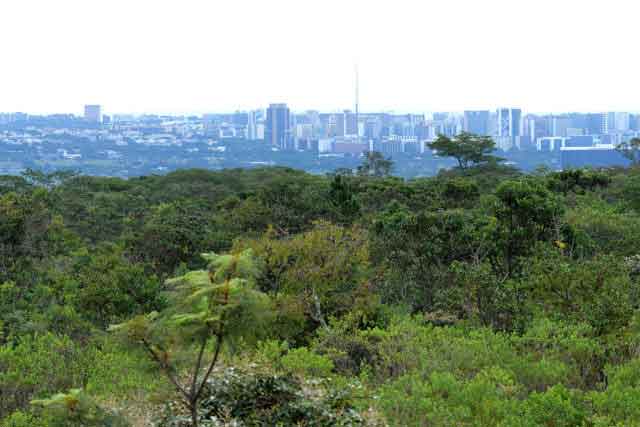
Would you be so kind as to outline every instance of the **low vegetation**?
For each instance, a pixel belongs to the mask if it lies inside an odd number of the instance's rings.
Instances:
[[[190,170],[126,180],[60,173],[49,175],[31,171],[21,177],[0,177],[0,427],[115,426],[200,427],[221,426],[338,426],[601,427],[640,426],[640,169],[546,171],[524,175],[488,155],[485,140],[462,134],[463,152],[446,152],[461,147],[454,141],[438,140],[443,155],[459,156],[459,167],[432,178],[405,180],[390,176],[393,164],[380,155],[367,155],[360,170],[317,176],[285,168],[218,171]]]

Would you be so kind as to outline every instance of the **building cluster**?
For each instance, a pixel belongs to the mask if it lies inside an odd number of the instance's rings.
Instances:
[[[494,111],[483,110],[454,113],[445,112],[429,114],[356,113],[350,110],[331,113],[312,111],[294,113],[284,104],[272,104],[264,111],[260,110],[223,115],[205,115],[203,119],[206,132],[221,138],[242,138],[261,141],[283,150],[316,150],[322,154],[353,154],[369,150],[374,150],[389,154],[400,153],[424,153],[430,144],[439,134],[452,137],[462,132],[491,136],[500,150],[545,151],[560,151],[578,147],[611,148],[640,135],[640,116],[625,112],[552,114],[547,115],[525,114],[519,108],[499,108]]]
[[[499,108],[495,110],[471,110],[460,113],[438,112],[428,114],[361,113],[358,109],[335,112],[322,112],[316,111],[292,112],[285,103],[273,103],[263,110],[241,111],[225,114],[205,114],[201,116],[105,115],[101,105],[85,105],[83,117],[70,115],[32,116],[22,113],[0,114],[0,125],[8,128],[0,138],[10,142],[37,143],[49,137],[71,136],[95,141],[102,140],[124,145],[132,142],[145,145],[171,146],[187,144],[191,141],[245,140],[261,143],[278,151],[312,151],[324,157],[358,155],[366,151],[379,151],[388,155],[400,153],[417,154],[430,153],[429,143],[440,135],[453,137],[463,132],[491,136],[501,151],[533,151],[555,153],[563,160],[573,158],[568,164],[598,164],[598,159],[604,159],[605,164],[620,162],[620,157],[615,148],[620,144],[640,135],[640,115],[624,112],[549,114],[524,114],[520,108]],[[11,125],[26,124],[19,130],[11,130]]]

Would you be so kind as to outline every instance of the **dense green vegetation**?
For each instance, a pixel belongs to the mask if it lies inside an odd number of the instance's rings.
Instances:
[[[481,153],[463,151],[459,167],[432,178],[405,180],[388,175],[393,166],[381,156],[368,156],[360,169],[319,176],[284,168],[218,171],[190,170],[126,180],[59,173],[49,175],[31,171],[20,177],[0,176],[0,427],[103,426],[155,426],[168,427],[235,425],[258,426],[583,426],[587,427],[640,426],[640,169],[546,171],[524,175]]]

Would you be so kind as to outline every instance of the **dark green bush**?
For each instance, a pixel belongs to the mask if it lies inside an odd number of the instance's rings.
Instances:
[[[240,426],[254,427],[263,426],[292,426],[299,425],[323,427],[342,427],[363,425],[362,417],[354,410],[349,398],[325,389],[320,389],[318,384],[302,384],[292,376],[251,373],[233,369],[229,369],[212,377],[206,386],[205,395],[199,410],[201,426],[215,426],[219,423],[235,421]],[[190,427],[189,417],[170,405],[163,419],[158,423],[156,427]]]

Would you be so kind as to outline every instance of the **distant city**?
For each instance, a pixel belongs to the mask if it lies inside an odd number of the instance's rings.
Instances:
[[[453,160],[436,157],[427,145],[440,135],[452,137],[464,131],[493,137],[499,155],[506,159],[506,163],[525,170],[545,166],[553,170],[589,166],[596,167],[625,166],[628,161],[615,147],[640,135],[640,114],[625,112],[526,114],[519,108],[502,108],[457,112],[437,112],[425,114],[362,113],[356,109],[336,112],[305,111],[293,113],[285,103],[277,103],[261,109],[220,114],[188,115],[153,115],[105,114],[101,105],[86,105],[82,116],[70,114],[32,115],[25,113],[0,113],[0,174],[18,174],[28,168],[48,171],[66,169],[97,175],[129,177],[194,167],[212,169],[235,167],[286,166],[299,168],[314,173],[327,173],[339,168],[356,168],[364,151],[378,151],[395,160],[395,174],[406,177],[435,175],[440,169],[454,166]]]

